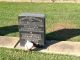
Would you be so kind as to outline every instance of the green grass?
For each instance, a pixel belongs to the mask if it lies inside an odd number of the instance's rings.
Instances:
[[[46,36],[48,36],[45,38],[49,39],[62,40],[79,41],[80,41],[80,4],[69,4],[67,3],[63,4],[65,3],[58,4],[60,3],[54,4],[56,3],[12,3],[0,2],[0,35],[7,36],[19,36],[18,28],[17,24],[18,26],[18,16],[20,13],[27,12],[38,13],[42,13],[46,15],[46,34],[47,32]],[[0,60],[65,60],[63,59],[68,60],[80,60],[80,57],[71,56],[63,55],[50,54],[46,54],[35,52],[26,52],[19,50],[12,49],[0,48]]]
[[[33,52],[27,52],[20,50],[11,49],[7,49],[5,50],[4,48],[0,48],[0,60],[65,60],[63,59],[68,60],[79,60],[80,58],[80,57],[72,56],[65,55],[51,54],[45,54],[37,52],[31,51]]]

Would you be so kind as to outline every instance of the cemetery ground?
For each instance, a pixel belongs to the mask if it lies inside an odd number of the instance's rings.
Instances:
[[[12,36],[19,37],[18,26],[18,15],[23,12],[42,13],[46,15],[46,40],[55,40],[59,42],[60,41],[76,41],[80,42],[80,4],[68,3],[12,3],[0,2],[0,35],[3,36]],[[21,50],[13,49],[0,48],[0,60],[65,60],[63,59],[68,60],[79,60],[80,58],[80,57],[72,56],[57,54],[45,54],[37,52],[31,51],[33,52],[26,52]]]

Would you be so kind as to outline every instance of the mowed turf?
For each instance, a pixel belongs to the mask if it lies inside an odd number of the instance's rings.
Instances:
[[[59,40],[59,41],[63,40],[68,41],[66,40],[73,41],[80,41],[80,4],[69,4],[67,3],[63,4],[65,3],[58,4],[60,3],[55,4],[57,3],[12,3],[0,2],[0,35],[3,36],[19,36],[18,27],[18,16],[19,14],[24,12],[37,13],[41,13],[46,15],[46,39],[50,40],[54,39],[55,40]],[[68,60],[79,60],[80,58],[80,57],[71,56],[65,55],[47,54],[45,54],[37,52],[25,52],[21,50],[12,49],[0,48],[0,60],[65,60],[63,59]]]
[[[14,36],[19,36],[18,31],[18,25],[17,27],[18,23],[18,15],[21,13],[26,12],[30,13],[28,12],[33,13],[41,13],[46,15],[46,39],[52,40],[51,39],[57,40],[61,41],[59,40],[65,40],[76,41],[80,41],[80,4],[72,4],[64,3],[66,4],[62,3],[63,4],[57,3],[59,4],[53,3],[11,3],[1,2],[0,5],[0,35],[1,35],[5,36],[3,35]]]
[[[43,55],[43,53],[35,52],[36,51],[27,52],[20,50],[10,49],[0,48],[0,60],[65,60],[63,59],[68,60],[80,60],[80,57],[72,56],[64,55],[58,54],[60,55],[56,54],[48,54],[44,53]]]

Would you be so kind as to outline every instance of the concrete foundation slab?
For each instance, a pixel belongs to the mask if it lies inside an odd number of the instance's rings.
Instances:
[[[19,38],[15,37],[10,37],[4,36],[0,36],[0,47],[13,48],[15,47],[19,40]]]

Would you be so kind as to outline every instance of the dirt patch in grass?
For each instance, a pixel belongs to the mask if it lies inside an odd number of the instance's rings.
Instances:
[[[63,29],[72,29],[76,27],[74,24],[70,23],[56,23],[52,25],[48,31],[51,32]]]

